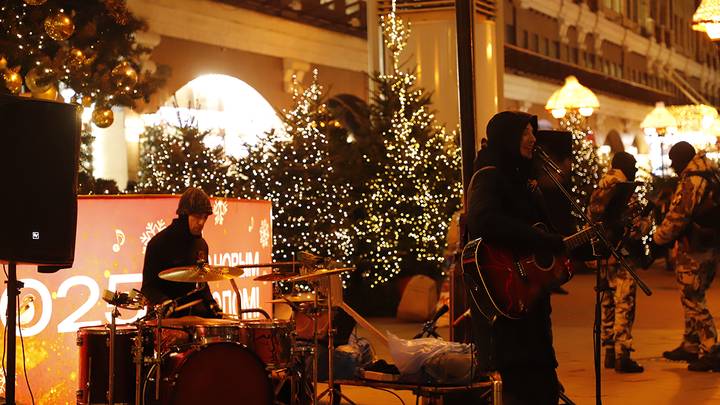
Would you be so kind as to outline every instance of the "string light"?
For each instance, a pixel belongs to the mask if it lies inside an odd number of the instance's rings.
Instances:
[[[560,118],[559,123],[562,129],[571,132],[573,145],[572,152],[572,160],[571,193],[579,205],[584,206],[587,202],[592,191],[597,185],[600,174],[598,161],[599,162],[594,143],[588,136],[593,132],[585,126],[585,118],[576,110],[568,110],[564,116]]]

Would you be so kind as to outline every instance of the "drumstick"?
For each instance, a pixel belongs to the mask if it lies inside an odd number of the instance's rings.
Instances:
[[[168,314],[169,315],[171,314],[193,306],[198,304],[202,302],[202,299],[197,299],[171,309]]]

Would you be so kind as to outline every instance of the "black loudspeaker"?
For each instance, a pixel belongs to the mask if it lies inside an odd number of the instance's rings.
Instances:
[[[0,228],[0,262],[6,262],[71,267],[74,260],[77,218],[77,189],[81,122],[79,112],[76,106],[64,103],[0,94],[0,197],[0,211],[3,219]]]

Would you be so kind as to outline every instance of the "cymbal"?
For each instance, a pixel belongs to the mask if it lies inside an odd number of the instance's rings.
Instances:
[[[347,267],[349,268],[326,269],[318,269],[311,273],[301,275],[293,277],[286,281],[293,282],[308,280],[334,275],[349,271],[353,271],[356,269],[353,267]]]
[[[298,266],[298,267],[302,266],[302,263],[297,261],[290,261],[286,262],[277,262],[269,263],[251,264],[253,263],[245,264],[241,264],[233,267],[242,268],[247,268],[270,267],[275,267],[294,266]]]
[[[253,281],[270,281],[274,282],[279,281],[284,281],[294,277],[298,276],[298,273],[285,273],[287,274],[279,273],[270,273],[255,277]]]
[[[299,304],[306,303],[311,303],[315,301],[315,297],[314,293],[305,293],[303,294],[290,294],[281,296],[280,298],[267,301],[269,303],[295,303]],[[321,303],[326,300],[323,298],[318,298],[318,302]]]
[[[220,281],[235,278],[243,275],[245,271],[241,268],[237,267],[217,266],[203,265],[205,266],[187,266],[171,268],[160,272],[159,277],[164,280],[180,282],[190,282],[194,283],[199,282]]]
[[[203,326],[224,325],[232,325],[237,324],[237,321],[226,319],[204,318],[196,316],[184,316],[186,317],[174,318],[165,318],[161,320],[161,326],[166,327]],[[149,326],[157,326],[157,319],[150,319],[145,324]]]

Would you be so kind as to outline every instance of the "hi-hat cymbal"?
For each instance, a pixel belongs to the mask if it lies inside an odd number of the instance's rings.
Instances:
[[[298,267],[302,266],[302,263],[297,261],[290,261],[286,262],[277,262],[269,263],[251,264],[253,263],[245,264],[241,264],[233,267],[242,268],[250,268],[269,267],[273,267],[294,266],[298,266]]]
[[[171,268],[160,272],[159,277],[164,280],[180,282],[193,282],[191,283],[201,282],[220,281],[235,278],[243,275],[245,271],[241,268],[237,267],[217,266],[203,265],[205,266],[188,266]]]
[[[293,277],[286,281],[293,282],[308,280],[334,275],[349,271],[353,271],[356,269],[353,267],[347,267],[349,268],[325,269],[320,269],[316,270],[311,273],[301,275]]]

